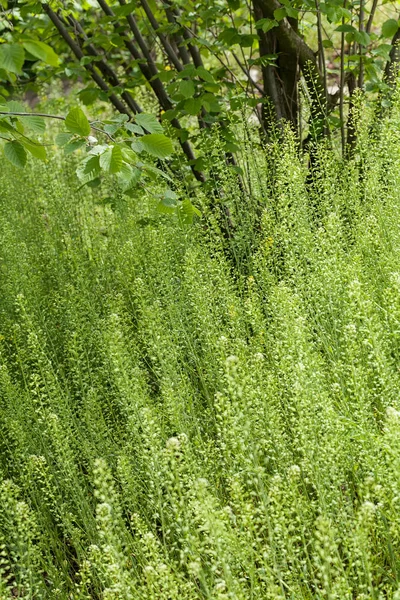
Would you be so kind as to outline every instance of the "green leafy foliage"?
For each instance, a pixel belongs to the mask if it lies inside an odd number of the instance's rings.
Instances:
[[[140,138],[140,142],[146,152],[160,159],[164,159],[170,156],[173,152],[173,146],[171,140],[163,134],[155,133],[153,134],[144,135]]]
[[[43,161],[47,158],[46,148],[38,143],[30,140],[26,138],[21,138],[21,143],[23,146],[33,157]]]
[[[135,116],[135,122],[143,129],[138,131],[142,134],[144,129],[151,134],[160,134],[164,133],[164,129],[155,116],[150,114],[140,113]]]
[[[394,19],[388,19],[383,23],[382,28],[382,36],[386,38],[392,38],[395,34],[399,28],[398,21]]]
[[[76,172],[78,177],[82,184],[86,184],[96,179],[99,175],[101,171],[101,168],[98,156],[89,155],[80,163],[78,167]]]
[[[27,158],[26,152],[23,145],[17,141],[10,141],[5,143],[4,148],[4,154],[5,158],[15,166],[19,168],[23,168],[26,164]]]
[[[57,134],[55,138],[55,143],[59,146],[64,146],[70,141],[74,134],[70,133],[63,132],[58,134]]]
[[[52,48],[44,42],[33,40],[23,40],[23,46],[30,54],[39,59],[45,63],[54,67],[57,67],[59,63],[59,58]]]
[[[25,58],[25,54],[21,45],[15,44],[4,43],[0,45],[0,68],[15,74],[21,74],[22,68]]]
[[[112,174],[118,173],[121,169],[123,161],[122,152],[121,147],[117,145],[112,145],[100,155],[100,167],[106,171]]]
[[[101,93],[99,89],[92,86],[89,86],[79,92],[79,97],[82,103],[87,106],[92,104],[96,102],[101,94]]]
[[[26,127],[35,133],[42,134],[45,132],[46,126],[44,118],[38,116],[32,115],[33,116],[28,116],[24,118],[23,123]]]
[[[5,8],[0,33],[0,103],[23,93],[24,86],[41,91],[51,75],[57,79],[68,77],[79,84],[75,92],[82,104],[93,107],[92,114],[97,115],[99,100],[111,103],[116,112],[97,124],[114,148],[128,139],[133,152],[163,160],[173,154],[172,138],[178,140],[195,177],[202,182],[205,175],[193,168],[198,165],[196,148],[201,130],[216,125],[228,131],[231,123],[252,111],[265,133],[274,128],[280,116],[291,124],[306,141],[310,131],[316,136],[333,134],[335,143],[341,135],[344,153],[347,125],[351,136],[352,97],[359,85],[366,94],[389,93],[393,83],[384,75],[396,71],[397,54],[389,49],[398,34],[399,16],[396,5],[390,2],[364,3],[358,0],[323,2],[296,0],[241,2],[179,1],[119,4],[110,6],[93,2],[57,4],[15,0]],[[73,107],[64,123],[73,138],[59,137],[67,155],[76,152],[81,156],[85,145],[93,146],[93,141],[86,140],[97,122],[90,123],[81,108]],[[2,128],[12,127],[4,140],[23,142],[21,135],[44,135],[44,121],[35,116],[22,120],[15,115]],[[118,174],[127,161],[114,158],[112,149],[101,158],[103,172]],[[282,76],[280,69],[299,63],[299,78]],[[35,146],[29,153],[43,159],[45,154],[39,138],[27,141]],[[223,150],[229,154],[238,151],[233,141],[227,139]],[[382,99],[382,107],[391,105],[390,97]],[[306,74],[311,64],[313,73],[311,78]],[[339,92],[329,93],[342,82]],[[168,131],[166,135],[161,122],[167,123]],[[325,92],[315,97],[316,88]],[[23,112],[14,106],[9,112]],[[348,96],[349,102],[340,102]]]
[[[323,140],[316,143],[312,182],[305,158],[297,153],[298,138],[287,128],[263,148],[255,131],[241,141],[235,167],[242,168],[240,181],[220,150],[223,139],[220,127],[205,133],[204,158],[216,175],[200,188],[169,170],[169,189],[165,193],[156,166],[122,166],[116,177],[99,178],[101,156],[108,151],[107,136],[88,150],[81,176],[87,186],[80,190],[71,176],[73,164],[56,148],[47,163],[28,163],[19,175],[4,159],[0,173],[0,441],[2,446],[0,478],[1,597],[52,600],[203,600],[398,599],[397,564],[400,553],[400,451],[399,368],[400,273],[399,96],[392,97],[392,110],[378,121],[367,103],[359,105],[356,156],[343,158]],[[137,187],[122,192],[114,183],[140,176]],[[121,141],[123,161],[137,160]],[[241,123],[233,130],[238,140]]]
[[[88,136],[91,130],[89,122],[87,118],[83,112],[79,107],[74,107],[76,108],[72,108],[66,117],[65,122],[66,127],[69,132],[84,136]]]
[[[179,93],[185,98],[190,98],[194,96],[195,90],[195,86],[192,80],[182,80],[180,83],[179,89]]]

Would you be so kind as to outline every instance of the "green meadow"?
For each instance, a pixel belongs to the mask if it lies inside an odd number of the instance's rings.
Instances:
[[[46,164],[31,163],[23,172],[2,163],[0,183],[0,599],[131,600],[326,600],[400,599],[400,553],[400,103],[397,99],[390,115],[377,127],[366,109],[360,118],[357,147],[351,159],[342,159],[326,140],[319,144],[311,171],[290,131],[263,150],[253,134],[243,135],[238,159],[243,175],[225,164],[217,132],[207,154],[214,174],[207,186],[187,191],[196,214],[158,209],[163,186],[158,178],[126,196],[110,178],[94,189],[79,186],[73,161],[54,151]],[[185,194],[185,182],[171,172],[172,185]]]

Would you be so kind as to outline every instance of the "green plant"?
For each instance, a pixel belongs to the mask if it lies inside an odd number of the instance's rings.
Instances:
[[[220,150],[223,140],[215,129],[212,147],[204,145],[204,155],[216,173],[214,189],[194,188],[191,199],[203,211],[200,219],[188,223],[176,213],[173,219],[158,209],[164,187],[158,178],[125,194],[108,172],[96,189],[74,185],[75,158],[52,150],[51,162],[28,165],[21,171],[6,163],[0,174],[0,391],[1,597],[82,599],[212,599],[398,599],[400,538],[398,427],[400,283],[398,212],[400,200],[400,100],[395,91],[391,113],[371,129],[372,110],[360,103],[354,156],[343,159],[323,141],[317,145],[311,186],[308,165],[298,154],[297,141],[290,128],[266,148],[260,148],[257,133],[245,127],[238,157],[246,189],[226,164]],[[221,234],[224,217],[212,210],[221,185],[234,227],[231,238]]]

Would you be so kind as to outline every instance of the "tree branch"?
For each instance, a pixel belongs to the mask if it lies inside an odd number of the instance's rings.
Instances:
[[[79,60],[85,56],[83,52],[77,43],[69,34],[58,15],[52,10],[48,4],[42,4],[43,8],[46,13],[57,29],[62,37],[74,54]],[[131,116],[131,114],[127,107],[124,105],[114,93],[110,93],[110,89],[104,80],[95,70],[91,63],[83,66],[90,74],[92,78],[101,89],[108,94],[110,101],[119,112]]]
[[[64,116],[45,113],[34,113],[22,112],[0,111],[0,115],[13,116],[26,117],[30,117],[32,116],[45,118],[54,119],[65,121],[66,117]],[[89,122],[90,126],[93,130],[101,133],[108,137],[113,143],[116,140],[109,134],[97,126],[93,125],[93,122]]]
[[[182,36],[178,34],[173,34],[175,39],[179,54],[184,65],[190,64],[191,60],[191,57],[185,45],[184,44]],[[165,9],[166,16],[169,23],[179,26],[169,4],[167,2],[166,6],[169,7]]]
[[[151,10],[147,0],[141,0],[141,4],[145,12],[154,31],[155,31],[161,42],[169,59],[178,71],[183,71],[183,66],[179,58],[167,38],[160,30],[160,26],[157,20]]]
[[[96,65],[102,73],[109,81],[112,86],[123,87],[123,85],[119,79],[115,72],[103,58],[96,61]],[[70,23],[82,37],[82,38],[86,43],[86,47],[89,54],[93,56],[100,57],[101,55],[93,45],[91,44],[87,35],[78,21],[70,15],[68,19]],[[143,112],[140,106],[129,92],[123,91],[120,95],[135,114]]]
[[[385,69],[385,78],[387,82],[390,87],[394,88],[395,84],[396,71],[400,62],[400,27],[393,37],[391,42],[392,48],[390,52],[389,59],[386,64]]]
[[[366,33],[369,34],[370,34],[373,23],[374,18],[378,3],[378,0],[373,0],[373,5],[372,5],[370,13],[366,27]]]

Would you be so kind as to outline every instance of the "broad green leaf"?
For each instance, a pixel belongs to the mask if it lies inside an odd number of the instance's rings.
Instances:
[[[91,130],[89,122],[83,111],[78,107],[75,108],[71,109],[66,118],[65,123],[67,130],[74,133],[84,136],[88,136]]]
[[[112,136],[116,133],[121,126],[120,123],[108,123],[103,126],[104,131],[108,134]]]
[[[117,114],[112,120],[112,122],[116,122],[120,124],[123,123],[125,123],[129,121],[129,116],[126,114]]]
[[[185,99],[190,98],[194,96],[195,92],[195,86],[192,80],[182,80],[179,86],[179,90],[180,94],[184,96]]]
[[[340,32],[350,32],[354,33],[358,31],[355,27],[349,24],[342,24],[335,29],[335,31]]]
[[[22,122],[19,117],[13,117],[16,130],[21,134],[24,134],[24,126],[22,123]]]
[[[11,112],[26,112],[26,110],[25,106],[21,103],[17,101],[13,100],[12,100],[8,102],[7,102],[6,106],[8,111]]]
[[[131,143],[131,147],[133,151],[139,154],[144,151],[144,147],[140,140],[142,138],[137,138],[137,140],[136,140]]]
[[[364,31],[357,31],[354,35],[354,40],[362,46],[367,46],[370,44],[371,40],[370,36]]]
[[[398,22],[397,20],[393,19],[388,19],[383,23],[381,33],[382,33],[382,37],[388,38],[392,38],[396,33],[399,27]]]
[[[15,132],[16,134],[18,130],[5,119],[4,118],[0,118],[0,131],[11,132]]]
[[[204,81],[210,83],[215,83],[215,80],[212,74],[202,66],[198,67],[197,66],[196,72],[197,76]]]
[[[194,216],[201,216],[201,212],[194,206],[188,198],[179,203],[177,213],[180,221],[184,224],[188,225],[192,223]]]
[[[173,214],[176,212],[178,204],[178,197],[176,193],[171,190],[167,190],[164,196],[161,200],[157,206],[157,211],[163,214]]]
[[[157,211],[162,214],[172,214],[176,213],[177,207],[177,205],[176,201],[169,200],[165,198],[164,198],[158,203],[157,207]]]
[[[100,155],[100,167],[106,171],[112,174],[118,173],[121,169],[123,162],[121,146],[115,145],[108,148],[104,153]]]
[[[295,19],[297,19],[299,15],[299,10],[296,9],[291,6],[290,3],[285,4],[286,12],[288,17]]]
[[[96,178],[88,182],[86,185],[91,188],[95,188],[99,186],[101,183],[101,179],[98,177],[96,177]]]
[[[28,117],[23,117],[21,118],[24,125],[25,125],[30,129],[36,133],[44,133],[46,126],[44,118],[37,116],[26,116]]]
[[[66,145],[70,140],[73,136],[73,134],[72,133],[68,133],[62,132],[64,133],[57,134],[56,138],[55,136],[55,144],[61,147]]]
[[[182,71],[181,71],[177,74],[177,78],[181,79],[190,78],[194,76],[196,71],[196,67],[191,64],[187,64],[189,65],[185,65],[185,66]]]
[[[188,112],[189,114],[194,116],[198,114],[200,112],[202,105],[202,99],[200,98],[191,98],[187,100],[186,101],[184,105],[184,110]]]
[[[25,53],[22,45],[5,43],[0,45],[0,68],[4,69],[12,73],[19,74],[22,72],[22,68],[25,58]]]
[[[89,156],[81,162],[77,168],[76,173],[79,178],[83,184],[89,183],[98,177],[100,171],[99,156]]]
[[[51,66],[57,67],[59,64],[59,57],[50,46],[42,42],[34,40],[27,40],[22,42],[25,49],[26,50],[35,57],[41,60],[45,63]]]
[[[380,44],[378,47],[371,50],[371,54],[374,56],[378,56],[384,58],[385,60],[389,60],[390,58],[390,52],[392,48],[392,44]]]
[[[204,83],[203,85],[203,89],[208,92],[210,92],[214,94],[219,92],[220,88],[220,85],[217,83],[212,83],[214,84],[208,83]]]
[[[122,147],[122,152],[123,160],[127,162],[128,163],[134,162],[137,158],[136,153],[130,148],[126,147]]]
[[[282,7],[275,10],[274,11],[273,15],[275,20],[279,22],[280,21],[284,18],[285,18],[287,13],[286,8]]]
[[[45,147],[39,144],[37,144],[32,141],[25,139],[21,139],[21,143],[28,152],[33,156],[38,159],[45,161],[47,157],[47,155]]]
[[[145,133],[142,127],[133,123],[126,123],[125,128],[129,131],[133,133],[135,133],[139,135],[143,135]]]
[[[141,176],[141,172],[140,170],[125,163],[123,163],[120,171],[117,175],[122,191],[126,191],[130,189],[135,186],[138,182]]]
[[[141,113],[136,115],[135,120],[138,125],[149,132],[151,134],[156,134],[160,133],[160,134],[164,132],[163,126],[159,123],[155,116],[149,114]]]
[[[214,94],[209,93],[205,93],[200,99],[206,111],[217,113],[221,111],[221,107],[217,99]]]
[[[324,7],[324,11],[323,11],[326,15],[329,22],[332,23],[336,23],[340,20],[342,15],[341,14],[340,8],[336,6],[331,6],[325,2]]]
[[[240,36],[240,46],[243,48],[248,48],[252,47],[254,43],[257,39],[257,36],[252,34],[244,34]]]
[[[78,95],[83,104],[86,106],[93,104],[98,98],[100,93],[100,89],[90,86],[78,92]]]
[[[78,140],[73,140],[67,143],[64,147],[64,151],[65,155],[67,155],[71,154],[80,148],[86,145],[86,141],[82,139],[76,139]]]
[[[224,43],[229,46],[232,45],[240,43],[240,35],[235,27],[228,27],[222,31],[218,36],[218,40]]]
[[[108,148],[108,145],[103,144],[99,144],[92,147],[89,152],[90,155],[100,155],[104,153]]]
[[[15,166],[22,169],[25,165],[27,160],[27,155],[23,145],[16,141],[12,141],[8,142],[4,145],[4,154],[7,159]]]
[[[171,121],[178,116],[179,112],[177,109],[170,109],[161,113],[161,119],[164,120]]]
[[[83,66],[90,64],[96,61],[96,57],[91,55],[89,56],[84,56],[80,59],[79,63]]]
[[[136,2],[133,2],[114,8],[114,12],[118,17],[130,15],[137,7]]]
[[[171,141],[168,137],[163,134],[154,133],[156,134],[143,135],[140,139],[140,141],[143,146],[145,151],[154,156],[161,159],[167,158],[169,156],[173,153],[173,146]]]
[[[141,166],[142,170],[148,173],[152,173],[154,177],[155,176],[160,176],[167,180],[167,181],[171,182],[173,181],[171,177],[166,173],[160,169],[151,165],[145,164],[141,164],[140,166],[138,162],[137,167]]]
[[[272,29],[280,25],[279,24],[275,19],[271,19],[265,18],[258,21],[257,21],[255,25],[257,29],[261,29],[266,33]]]

